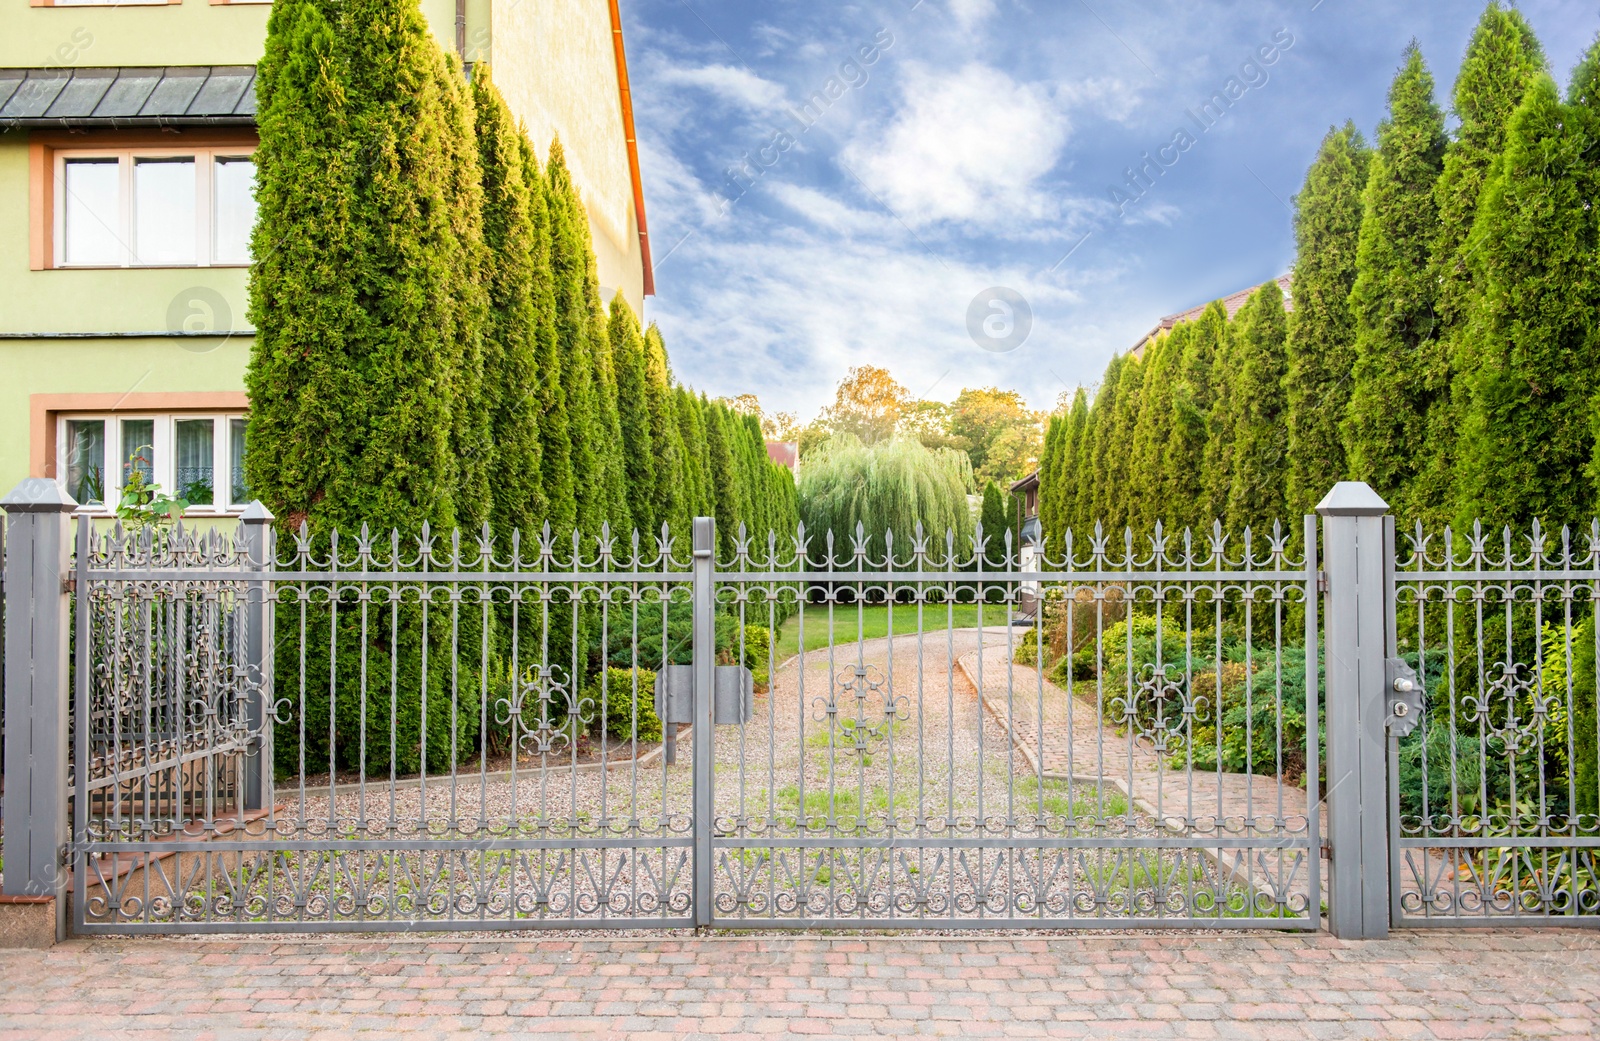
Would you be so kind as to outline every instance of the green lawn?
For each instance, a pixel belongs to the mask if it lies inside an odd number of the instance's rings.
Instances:
[[[888,607],[883,605],[861,607],[837,605],[833,608],[833,643],[837,646],[852,645],[859,639],[879,638],[888,635]],[[826,606],[810,605],[804,611],[806,651],[825,649],[829,643],[829,613]],[[800,618],[796,614],[780,627],[774,660],[780,664],[799,651]],[[951,625],[950,608],[945,605],[928,604],[923,607],[923,629],[931,639],[942,636],[946,627]],[[900,604],[893,608],[895,635],[915,634],[918,627],[916,604]],[[955,604],[953,610],[953,627],[975,627],[978,623],[978,604]],[[1006,625],[1007,613],[1005,605],[983,605],[983,623],[987,626]]]

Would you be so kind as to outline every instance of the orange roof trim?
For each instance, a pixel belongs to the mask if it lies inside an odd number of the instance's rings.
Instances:
[[[619,8],[619,0],[609,0],[609,6],[622,115],[641,252],[643,280],[643,293],[646,297],[655,295],[652,264],[636,139],[635,126]]]

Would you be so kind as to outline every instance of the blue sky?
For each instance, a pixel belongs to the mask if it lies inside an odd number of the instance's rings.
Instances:
[[[1161,316],[1283,273],[1292,261],[1291,201],[1327,127],[1352,118],[1370,140],[1406,43],[1418,39],[1444,105],[1481,2],[1077,0],[879,0],[875,3],[622,0],[657,288],[645,315],[662,326],[679,379],[712,395],[757,394],[765,407],[813,416],[851,365],[883,365],[916,395],[948,400],[966,385],[1017,388],[1036,408],[1050,407],[1065,388],[1094,384],[1112,354],[1127,349]],[[1600,27],[1594,3],[1530,0],[1519,5],[1539,36],[1560,85]],[[972,302],[995,287],[1025,302],[1032,324],[1020,347],[997,351],[1017,335],[1016,306]],[[1126,170],[1145,165],[1145,186],[1131,202]],[[1229,105],[1201,106],[1220,91]]]

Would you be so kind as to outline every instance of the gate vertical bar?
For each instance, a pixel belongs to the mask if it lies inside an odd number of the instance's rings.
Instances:
[[[693,555],[693,616],[692,629],[693,715],[694,857],[693,914],[696,928],[708,927],[712,922],[714,801],[713,719],[715,648],[715,523],[713,518],[699,517],[693,519],[692,539]]]
[[[1340,481],[1316,507],[1323,520],[1323,556],[1326,579],[1325,624],[1328,837],[1331,851],[1329,928],[1336,937],[1369,939],[1386,937],[1389,929],[1389,883],[1386,702],[1384,688],[1387,620],[1384,521],[1389,506],[1366,483]]]
[[[272,798],[272,764],[269,743],[270,725],[267,718],[272,709],[273,694],[272,671],[272,640],[270,579],[252,576],[246,583],[244,630],[246,678],[254,695],[247,711],[248,724],[254,737],[253,749],[247,754],[244,765],[242,810],[258,810],[270,805]],[[245,557],[241,564],[246,572],[269,573],[275,564],[275,548],[271,525],[275,516],[258,500],[253,500],[240,516]]]
[[[58,939],[66,936],[65,878],[60,854],[69,837],[67,810],[69,698],[69,603],[66,581],[68,574],[69,516],[78,504],[53,479],[28,477],[0,501],[7,514],[5,672],[6,770],[3,810],[5,855],[4,893],[13,896],[54,896]]]

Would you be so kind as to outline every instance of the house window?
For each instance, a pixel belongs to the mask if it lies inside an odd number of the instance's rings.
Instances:
[[[240,266],[249,264],[249,235],[255,219],[254,170],[250,148],[233,148],[168,150],[128,149],[97,151],[63,149],[55,152],[56,211],[54,215],[57,267],[139,267]]]
[[[187,500],[193,512],[223,512],[242,508],[251,498],[243,474],[248,420],[243,415],[133,413],[61,416],[57,424],[57,459],[65,461],[60,471],[67,491],[81,504],[101,504],[111,511],[120,499],[121,492],[135,472],[167,494]]]

